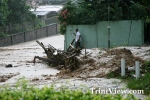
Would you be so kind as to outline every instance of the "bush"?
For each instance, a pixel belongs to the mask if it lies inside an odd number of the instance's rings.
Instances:
[[[90,91],[86,93],[84,93],[80,90],[72,90],[61,88],[58,89],[54,88],[54,85],[50,86],[52,87],[47,87],[45,86],[41,88],[38,88],[30,86],[29,85],[27,81],[23,79],[22,79],[18,81],[15,87],[12,88],[8,87],[1,87],[0,90],[0,99],[3,100],[137,100],[134,96],[130,94],[126,96],[125,96],[118,94],[115,95],[109,94],[104,95],[100,94],[92,94]]]
[[[146,61],[143,65],[142,70],[145,72],[150,72],[150,60]]]
[[[0,37],[5,37],[9,36],[9,34],[2,32],[0,32]]]
[[[145,75],[140,77],[141,78],[136,79],[130,78],[127,82],[127,87],[131,89],[142,90],[144,90],[144,94],[149,95],[150,93],[150,73],[146,73]]]
[[[149,74],[150,70],[150,60],[146,61],[145,61],[142,67],[142,72],[144,72],[144,75],[140,76],[138,79],[134,78],[133,79],[133,74],[136,72],[132,70],[128,75],[128,76],[123,77],[122,78],[120,74],[115,74],[117,73],[112,72],[107,75],[107,78],[118,78],[122,80],[127,83],[127,87],[134,90],[144,90],[144,94],[149,95],[150,93],[150,72]]]
[[[60,27],[63,27],[67,25],[83,25],[92,24],[96,24],[96,22],[103,21],[108,21],[108,2],[104,0],[93,0],[91,1],[87,1],[80,4],[76,7],[71,1],[66,4],[60,12],[58,16],[58,19],[62,25]],[[128,2],[125,0],[112,0],[114,1],[110,1],[110,6],[109,19],[110,21],[127,20],[139,20],[139,19],[143,20],[147,20],[148,16],[148,11],[146,11],[145,6],[132,1]],[[61,35],[62,34],[65,34],[66,30],[65,31],[60,30]],[[63,28],[59,28],[61,29]]]
[[[150,60],[146,61],[145,61],[144,65],[143,63],[142,71],[146,73],[138,79],[129,79],[127,85],[128,88],[135,89],[139,89],[144,90],[144,94],[145,94],[149,95],[150,93],[150,72],[149,74],[150,70]]]

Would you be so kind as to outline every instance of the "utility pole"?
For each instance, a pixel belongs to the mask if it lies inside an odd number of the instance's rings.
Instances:
[[[111,29],[110,24],[110,17],[109,19],[110,15],[109,16],[110,12],[110,5],[109,0],[108,1],[108,28],[107,26],[108,30],[108,48],[110,48],[110,27]]]

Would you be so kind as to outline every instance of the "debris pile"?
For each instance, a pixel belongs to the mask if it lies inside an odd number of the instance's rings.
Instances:
[[[124,58],[126,61],[126,69],[133,67],[135,65],[135,61],[139,61],[141,65],[144,63],[144,60],[140,59],[142,58],[136,57],[134,56],[131,51],[125,48],[117,49],[102,49],[95,48],[91,49],[87,49],[86,58],[85,55],[84,56],[85,52],[83,49],[79,57],[80,58],[82,63],[78,69],[71,72],[65,70],[61,70],[60,73],[56,74],[61,78],[69,78],[73,77],[82,78],[89,78],[96,77],[98,78],[106,76],[109,73],[113,71],[117,73],[118,74],[120,74],[121,58]]]
[[[34,64],[36,60],[37,59],[42,60],[47,62],[50,66],[53,66],[57,68],[57,69],[61,69],[64,68],[65,70],[69,69],[71,71],[76,69],[79,68],[80,63],[80,59],[79,59],[76,57],[79,53],[81,49],[77,49],[70,47],[68,48],[66,52],[61,50],[59,50],[55,48],[51,45],[49,44],[48,48],[45,47],[42,42],[36,41],[44,50],[47,56],[47,58],[36,56],[34,58]],[[73,43],[72,41],[71,45]]]
[[[66,52],[64,51],[58,50],[52,46],[50,44],[46,49],[43,44],[44,43],[40,43],[38,40],[37,42],[44,50],[47,55],[47,58],[36,56],[35,55],[34,62],[37,57],[40,61],[41,60],[45,61],[49,63],[49,65],[54,66],[58,69],[60,69],[60,71],[57,75],[58,77],[63,78],[69,78],[73,77],[82,78],[103,77],[105,76],[112,71],[118,74],[120,74],[121,58],[124,58],[126,63],[126,69],[133,67],[134,67],[135,63],[135,61],[139,61],[141,65],[141,67],[144,62],[144,60],[138,57],[135,57],[129,49],[124,48],[116,49],[118,48],[110,49],[100,49],[96,48],[90,49],[80,50],[82,49],[77,49],[73,48],[72,43],[74,42],[73,40]]]

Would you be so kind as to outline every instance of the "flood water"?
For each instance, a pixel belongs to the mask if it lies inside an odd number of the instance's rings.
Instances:
[[[13,74],[17,74],[17,75],[11,78],[4,82],[0,83],[1,84],[10,83],[14,83],[15,81],[21,77],[26,77],[27,79],[31,79],[37,77],[41,77],[41,75],[55,75],[60,71],[56,69],[49,66],[45,63],[38,60],[35,60],[38,62],[34,64],[33,62],[34,56],[46,57],[45,56],[47,55],[43,52],[45,51],[37,44],[35,40],[33,41],[27,42],[15,45],[4,47],[0,47],[0,75],[3,76]],[[62,35],[54,35],[56,36],[46,37],[48,38],[39,39],[38,41],[42,42],[45,46],[46,47],[50,44],[56,48],[57,49],[63,50],[64,42],[63,44],[64,38],[64,36]],[[8,64],[12,64],[13,67],[8,68],[4,67]]]

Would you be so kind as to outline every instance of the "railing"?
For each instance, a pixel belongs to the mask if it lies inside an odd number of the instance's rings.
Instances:
[[[2,38],[0,38],[0,47],[11,45],[12,45],[20,43],[29,41],[34,40],[41,38],[46,37],[57,34],[57,24],[51,24],[47,26],[45,26],[40,28],[25,32],[21,32],[16,34],[14,34],[10,36]]]

